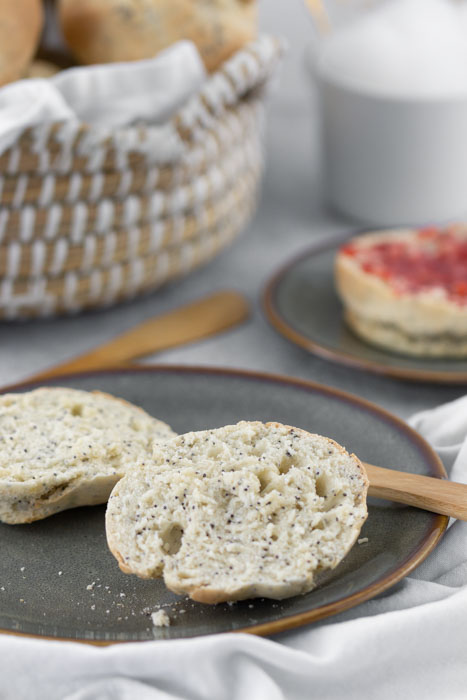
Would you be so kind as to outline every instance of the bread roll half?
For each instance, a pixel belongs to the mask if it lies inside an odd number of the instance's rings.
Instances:
[[[236,425],[182,435],[161,446],[155,446],[153,462],[146,462],[142,468],[132,469],[114,488],[107,506],[106,527],[108,543],[122,570],[144,578],[163,577],[168,589],[203,603],[215,603],[261,596],[280,599],[309,591],[314,587],[316,572],[336,567],[353,545],[367,516],[366,497],[368,482],[364,469],[358,459],[332,440],[278,423],[241,422]]]
[[[154,441],[170,438],[176,435],[166,424],[150,416],[140,408],[107,394],[64,388],[42,388],[30,392],[19,394],[7,394],[0,396],[0,521],[12,524],[25,523],[41,519],[68,508],[105,502],[115,484],[125,473],[128,466],[143,463],[150,458]]]

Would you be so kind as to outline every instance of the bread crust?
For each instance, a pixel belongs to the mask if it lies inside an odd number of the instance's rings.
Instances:
[[[227,426],[223,429],[186,434],[166,444],[166,464],[162,458],[153,466],[147,465],[144,471],[130,472],[114,489],[109,500],[106,516],[106,531],[108,545],[123,572],[134,573],[142,578],[157,578],[163,576],[166,586],[179,595],[185,594],[195,601],[208,604],[258,597],[280,599],[308,592],[315,586],[313,572],[324,568],[334,568],[355,543],[367,514],[366,503],[368,480],[362,464],[355,455],[349,455],[345,449],[333,440],[310,434],[303,430],[273,422],[262,424],[258,422],[242,422],[235,426]],[[171,457],[184,442],[190,446],[208,442],[211,437],[217,438],[225,432],[236,428],[248,430],[260,440],[267,439],[268,435],[281,438],[287,444],[288,438],[296,444],[304,440],[308,443],[318,438],[320,447],[337,459],[341,456],[344,472],[339,473],[341,479],[345,472],[349,487],[352,491],[352,526],[345,534],[345,543],[337,556],[325,557],[314,568],[285,578],[263,579],[255,569],[256,563],[251,564],[253,572],[250,580],[243,580],[241,576],[233,581],[228,577],[228,585],[218,586],[215,581],[206,579],[207,573],[196,570],[190,580],[184,573],[185,557],[192,558],[192,551],[189,545],[177,561],[179,549],[175,554],[162,555],[149,553],[137,544],[138,533],[144,533],[146,547],[150,549],[152,537],[149,531],[153,523],[152,508],[157,507],[147,495],[153,489],[157,490],[162,488],[158,477],[162,475],[166,481],[171,478],[174,485],[179,477],[177,465],[172,463]],[[231,464],[219,463],[211,473],[211,460],[207,459],[200,462],[207,478],[216,480],[223,479],[222,474],[236,474]],[[194,557],[207,557],[212,564],[214,554],[221,570],[226,562],[221,562],[222,554],[217,555],[199,543],[200,550]],[[200,519],[207,518],[202,528],[208,529],[208,518],[216,519],[212,513],[208,515],[213,497],[211,493],[207,500],[206,514],[201,514]],[[156,540],[167,525],[164,520],[154,531]],[[128,501],[137,498],[138,514],[133,513]],[[195,483],[191,482],[193,493],[197,492],[207,480]],[[191,507],[198,507],[188,499],[186,507],[189,514]],[[245,452],[245,464],[240,464],[240,469],[249,469],[245,466],[249,458]],[[220,546],[228,550],[229,540],[222,541]],[[197,471],[189,472],[188,480],[198,478],[193,476]],[[188,464],[183,457],[182,473]],[[239,573],[234,568],[232,578]],[[171,500],[163,500],[164,506]],[[193,470],[198,463],[195,458]],[[132,529],[136,528],[135,539]]]
[[[50,474],[50,462],[44,461],[43,442],[37,454],[39,443],[35,443],[30,425],[20,426],[18,446],[22,445],[27,456],[25,463],[25,472],[15,473],[19,452],[11,453],[15,460],[10,469],[5,462],[9,448],[0,449],[0,520],[9,524],[20,524],[33,522],[67,509],[87,505],[94,505],[106,502],[112,489],[122,476],[126,466],[110,461],[115,459],[115,450],[119,440],[128,440],[132,435],[125,425],[121,437],[117,434],[112,439],[115,444],[108,447],[104,444],[98,445],[99,461],[89,463],[80,459],[78,454],[65,469],[60,463]],[[153,439],[174,437],[175,433],[166,424],[151,417],[142,409],[125,400],[100,391],[86,392],[59,387],[44,387],[22,395],[8,394],[0,396],[0,420],[12,402],[26,400],[33,396],[34,406],[39,407],[55,396],[58,405],[61,400],[93,403],[93,397],[99,397],[99,405],[95,407],[102,410],[115,404],[124,408],[124,412],[118,411],[117,419],[133,421],[135,417],[141,416],[141,427],[135,427],[135,448],[127,447],[125,454],[134,455],[134,461],[149,457]],[[86,424],[77,424],[75,435],[69,430],[63,432],[63,441],[86,440]],[[8,438],[8,422],[2,432],[3,442]],[[53,432],[53,417],[48,416],[48,429]],[[62,418],[58,412],[57,421]],[[139,439],[139,429],[143,437]],[[97,432],[97,440],[101,433]],[[146,440],[149,444],[144,448]]]
[[[213,71],[238,49],[256,37],[257,3],[251,0],[195,0],[121,0],[60,0],[59,15],[63,32],[68,44],[79,61],[87,64],[137,60],[151,57],[180,39],[191,39],[198,48],[208,70]]]
[[[467,356],[467,336],[452,336],[445,334],[432,336],[426,335],[409,335],[396,326],[371,321],[346,309],[344,313],[345,321],[354,333],[363,340],[379,348],[403,355],[408,355],[418,357],[449,358],[462,358]]]
[[[51,62],[44,60],[40,59],[36,59],[28,66],[24,76],[26,78],[34,79],[37,78],[42,78],[44,79],[49,78],[56,74],[61,70],[59,66]]]
[[[365,340],[380,347],[398,352],[421,356],[454,356],[461,357],[467,355],[467,305],[462,305],[451,300],[439,290],[400,294],[392,286],[376,275],[364,271],[353,257],[339,250],[335,262],[335,279],[337,291],[346,310],[345,317],[352,330]],[[416,232],[412,229],[364,234],[350,241],[357,249],[389,241],[410,241]]]
[[[43,10],[41,0],[3,0],[0,10],[0,86],[19,79],[24,76],[26,69],[36,50],[43,24]]]

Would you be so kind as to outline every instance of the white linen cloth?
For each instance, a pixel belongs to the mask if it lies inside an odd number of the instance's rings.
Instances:
[[[12,144],[24,129],[58,121],[73,123],[86,122],[97,127],[108,128],[127,126],[139,121],[162,125],[191,95],[198,91],[206,76],[204,66],[195,45],[191,41],[182,40],[163,51],[153,58],[142,61],[78,67],[65,70],[48,79],[31,79],[18,81],[0,88],[0,154]]]
[[[245,635],[219,635],[189,640],[134,643],[101,648],[78,644],[34,640],[0,635],[0,697],[4,700],[127,700],[303,700],[311,698],[322,700],[391,700],[398,698],[418,700],[464,700],[467,696],[467,522],[455,521],[431,556],[409,576],[384,594],[334,618],[268,639]],[[413,417],[410,422],[438,451],[453,479],[467,481],[467,397]]]

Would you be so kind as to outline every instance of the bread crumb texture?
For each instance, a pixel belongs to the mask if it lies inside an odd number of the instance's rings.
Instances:
[[[356,457],[330,439],[277,423],[241,422],[224,428],[185,434],[154,448],[153,460],[139,469],[131,469],[113,490],[107,507],[106,526],[108,543],[122,570],[146,578],[163,576],[167,587],[178,594],[188,594],[193,600],[210,603],[258,597],[283,598],[312,590],[316,572],[337,566],[353,545],[367,516],[366,497],[368,482],[363,467]]]
[[[0,395],[0,520],[11,524],[29,522],[40,519],[67,508],[105,502],[115,484],[124,474],[128,466],[142,463],[150,457],[154,440],[164,440],[176,435],[165,423],[151,417],[141,409],[121,399],[99,392],[89,392],[65,388],[41,388],[28,393]]]
[[[154,627],[169,627],[171,623],[169,615],[163,610],[161,610],[152,613],[151,616],[152,623]]]

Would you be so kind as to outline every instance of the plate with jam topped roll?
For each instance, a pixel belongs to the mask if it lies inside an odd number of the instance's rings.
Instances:
[[[458,383],[467,383],[467,224],[454,224],[449,226],[371,231],[339,238],[316,245],[287,264],[272,277],[264,292],[264,307],[269,320],[275,328],[293,342],[320,356],[352,366],[400,378],[423,381]]]

